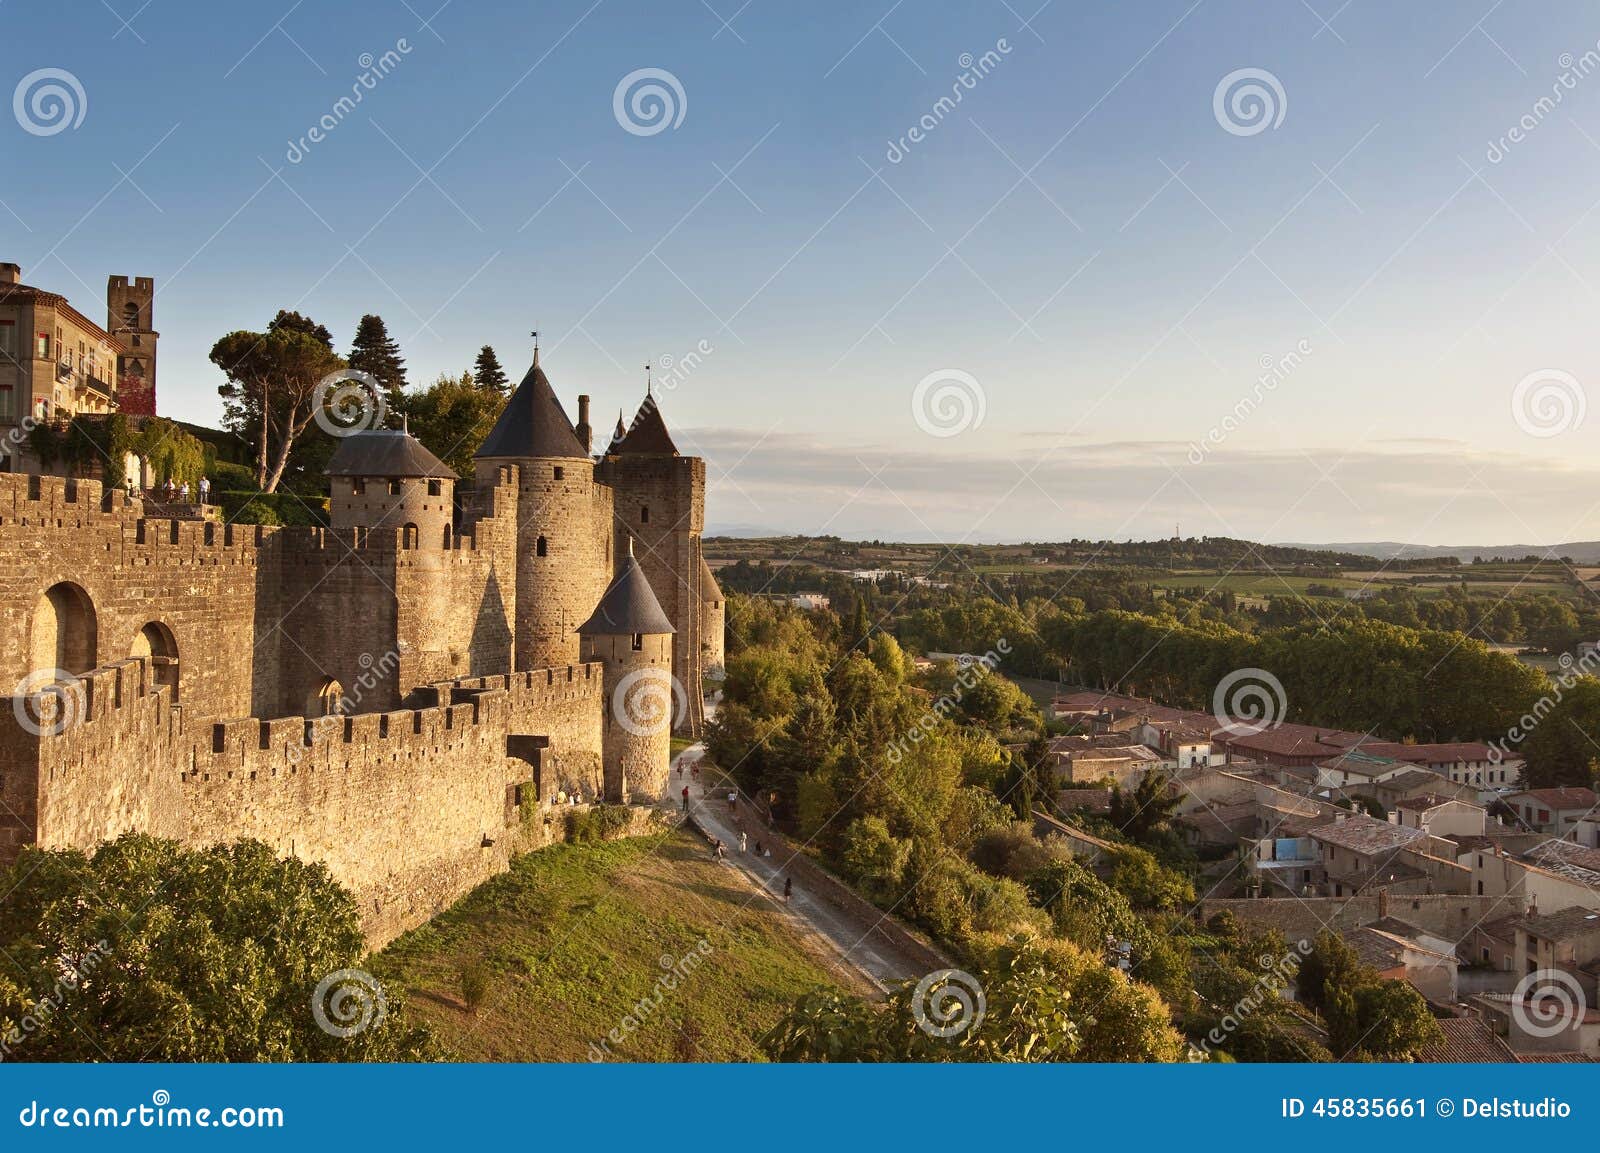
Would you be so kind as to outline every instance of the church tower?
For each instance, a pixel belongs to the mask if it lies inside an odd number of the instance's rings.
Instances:
[[[156,410],[156,347],[159,334],[153,329],[153,277],[135,277],[131,285],[127,276],[108,277],[106,330],[122,342],[128,351],[117,359],[117,406],[121,413],[133,415],[154,415]]]

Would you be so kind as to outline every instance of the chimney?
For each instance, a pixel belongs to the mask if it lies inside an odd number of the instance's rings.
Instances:
[[[590,422],[590,397],[586,395],[578,395],[578,408],[579,418],[576,429],[576,433],[586,454],[592,451],[592,430]]]
[[[18,264],[10,262],[2,262],[0,266],[0,285],[14,285],[20,283],[20,274],[21,270]]]

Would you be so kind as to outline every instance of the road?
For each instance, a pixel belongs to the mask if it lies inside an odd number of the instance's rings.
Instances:
[[[925,962],[901,954],[871,928],[881,914],[873,913],[871,919],[855,916],[806,892],[798,883],[788,904],[783,901],[784,874],[777,857],[756,857],[754,838],[746,851],[739,851],[739,834],[725,796],[714,795],[688,771],[690,764],[704,755],[704,745],[696,743],[674,757],[671,778],[671,809],[681,814],[682,788],[689,787],[691,816],[708,837],[721,839],[726,849],[728,866],[744,875],[753,888],[769,897],[775,915],[788,917],[836,957],[881,991],[906,980],[917,980],[925,974]],[[679,761],[685,764],[681,778],[678,771]]]

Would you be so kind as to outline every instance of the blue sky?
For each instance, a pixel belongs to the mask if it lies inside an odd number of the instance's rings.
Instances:
[[[1153,2],[1114,5],[978,0],[972,3],[496,3],[428,0],[228,6],[113,0],[1,8],[0,88],[45,67],[72,72],[86,96],[82,123],[45,136],[0,117],[0,255],[95,316],[108,273],[156,277],[163,413],[214,422],[218,377],[205,356],[216,337],[298,306],[348,341],[360,313],[378,311],[403,344],[416,383],[465,367],[485,341],[519,374],[535,326],[563,400],[588,391],[602,414],[638,403],[643,364],[710,348],[663,399],[670,425],[712,464],[711,525],[950,541],[1218,533],[1281,540],[1401,539],[1439,544],[1600,538],[1592,423],[1575,419],[1594,371],[1600,182],[1600,74],[1581,59],[1600,41],[1600,13],[1583,4]],[[640,68],[671,73],[673,125],[630,133],[613,110],[619,81]],[[1271,124],[1223,123],[1213,100],[1224,77],[1244,68],[1270,73]],[[396,61],[318,143],[294,147],[359,82],[363,53]],[[917,416],[918,383],[933,375],[982,406]],[[919,121],[934,125],[891,160],[887,154]],[[1263,390],[1263,363],[1290,364]],[[960,104],[937,108],[967,72]]]

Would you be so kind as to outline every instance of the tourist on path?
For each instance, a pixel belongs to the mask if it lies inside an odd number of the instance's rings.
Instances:
[[[748,834],[742,831],[740,832],[740,849],[741,853],[748,851]]]
[[[687,813],[689,806],[689,788],[686,784],[682,790],[682,807],[684,812]]]
[[[209,503],[210,483],[208,477],[202,476],[198,484],[199,500],[201,504]]]
[[[784,899],[786,904],[791,902],[793,889],[792,878],[786,876],[784,886]]]

